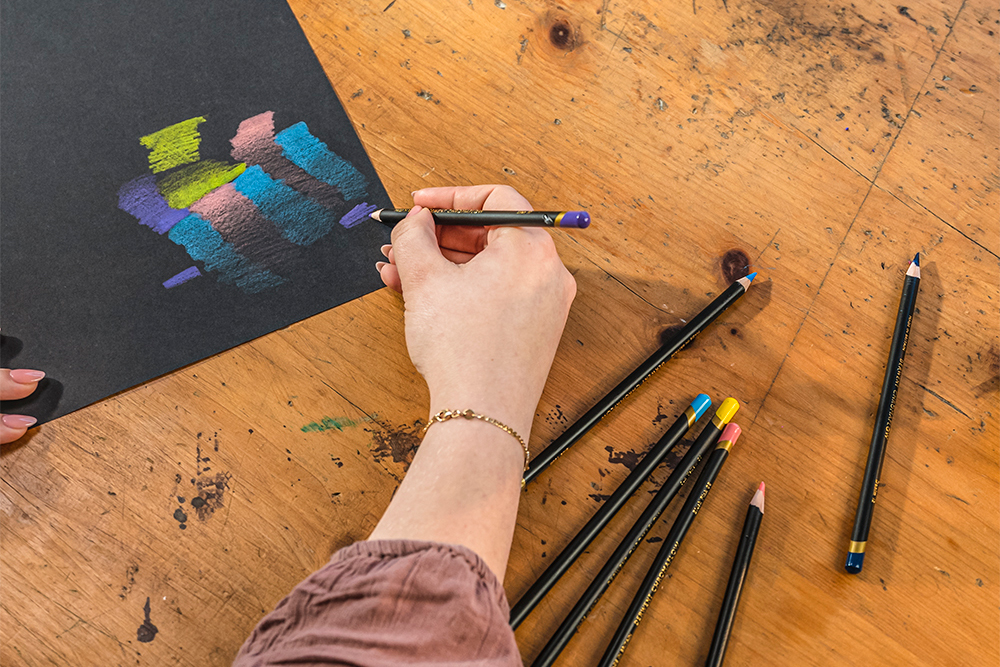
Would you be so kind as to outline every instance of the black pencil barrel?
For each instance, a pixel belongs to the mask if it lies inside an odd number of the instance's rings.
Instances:
[[[530,462],[529,467],[524,476],[525,483],[530,482],[632,392],[641,385],[644,380],[682,348],[747,291],[740,282],[735,282],[692,319],[669,341],[663,345],[558,437],[544,450]]]
[[[636,466],[610,497],[561,552],[511,609],[510,622],[513,628],[517,627],[593,540],[679,441],[692,425],[695,411],[689,407],[672,425]]]
[[[695,487],[687,498],[681,511],[671,528],[660,549],[599,663],[599,667],[610,667],[616,663],[625,650],[635,629],[641,620],[642,615],[656,591],[659,584],[677,553],[683,539],[701,508],[718,474],[728,455],[728,449],[718,446],[709,457]]]
[[[857,573],[861,569],[882,471],[883,463],[908,341],[919,283],[919,277],[907,276],[904,283],[878,405],[875,417],[874,426],[852,531],[847,566],[848,572]]]
[[[705,667],[721,667],[737,607],[753,552],[763,515],[759,508],[751,504],[748,510],[721,608],[719,618],[715,629]]]
[[[531,667],[549,667],[569,642],[573,635],[604,593],[661,514],[677,494],[705,453],[709,451],[721,431],[711,422],[692,444],[678,465],[594,579],[534,661]]]

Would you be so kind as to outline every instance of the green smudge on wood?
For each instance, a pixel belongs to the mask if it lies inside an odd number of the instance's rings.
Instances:
[[[325,417],[320,421],[307,424],[301,427],[301,432],[323,432],[331,430],[343,431],[346,428],[355,427],[361,424],[373,421],[372,418],[367,417],[357,420],[345,417],[332,418],[330,417]]]

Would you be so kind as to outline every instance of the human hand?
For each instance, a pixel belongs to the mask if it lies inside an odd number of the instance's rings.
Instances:
[[[429,188],[415,192],[412,212],[392,230],[392,246],[382,248],[389,261],[376,265],[386,285],[404,294],[406,343],[412,361],[427,383],[431,397],[431,415],[442,409],[472,409],[505,423],[527,439],[533,415],[545,383],[576,289],[575,281],[561,262],[549,232],[540,228],[435,226],[430,212],[421,207],[498,210],[531,210],[530,204],[509,186],[484,185],[469,187]]]
[[[0,400],[5,401],[22,399],[34,392],[39,381],[45,377],[44,372],[26,369],[0,369]],[[37,420],[31,416],[5,414],[0,416],[0,444],[5,444],[15,441],[24,435],[27,429],[35,424]]]

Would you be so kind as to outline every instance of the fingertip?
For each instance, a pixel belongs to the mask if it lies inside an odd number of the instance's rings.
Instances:
[[[399,275],[397,267],[391,264],[385,263],[378,263],[382,265],[379,269],[380,278],[381,278],[385,286],[400,294],[402,293],[401,281]]]
[[[0,445],[5,445],[15,441],[25,435],[27,428],[16,429],[10,428],[0,423]]]
[[[30,369],[14,369],[9,372],[10,379],[19,384],[30,384],[37,383],[45,377],[45,373],[42,371]]]

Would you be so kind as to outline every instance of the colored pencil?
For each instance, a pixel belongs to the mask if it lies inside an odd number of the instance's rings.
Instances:
[[[550,445],[531,461],[524,477],[526,483],[530,482],[622,401],[655,371],[680,350],[690,343],[693,338],[726,310],[748,290],[757,273],[752,273],[734,282],[682,328],[670,341],[664,344],[558,437]]]
[[[594,515],[552,562],[549,566],[512,608],[510,615],[510,623],[513,628],[517,627],[593,540],[679,441],[689,429],[711,405],[710,397],[700,393],[691,404],[635,467],[609,498],[601,506]],[[718,433],[722,427],[714,427],[714,420],[707,430]]]
[[[857,574],[862,570],[873,512],[878,490],[892,418],[920,280],[919,252],[907,269],[893,334],[880,397],[875,419],[873,432],[845,566],[848,573]]]
[[[712,486],[735,441],[720,438],[715,450],[710,454],[694,488],[686,501],[657,554],[654,560],[599,663],[599,667],[610,667],[619,661],[667,569],[675,558],[683,539],[703,505]],[[738,427],[731,432],[739,433]]]
[[[699,438],[689,449],[681,461],[607,561],[551,638],[532,663],[532,667],[548,667],[553,664],[581,624],[609,587],[617,575],[659,517],[679,491],[705,453],[716,444],[715,438]],[[721,439],[733,441],[739,436],[739,427],[731,423],[722,432]],[[729,401],[736,403],[731,397],[722,404],[724,409]],[[729,416],[735,413],[735,408]]]
[[[587,228],[591,222],[589,214],[585,211],[518,211],[429,209],[436,225],[461,226],[499,226],[579,228]],[[370,214],[371,219],[395,226],[409,213],[409,209],[380,209]]]
[[[735,616],[740,596],[745,582],[764,512],[765,492],[765,483],[761,482],[750,502],[728,582],[719,616],[710,647],[705,667],[721,667]]]

